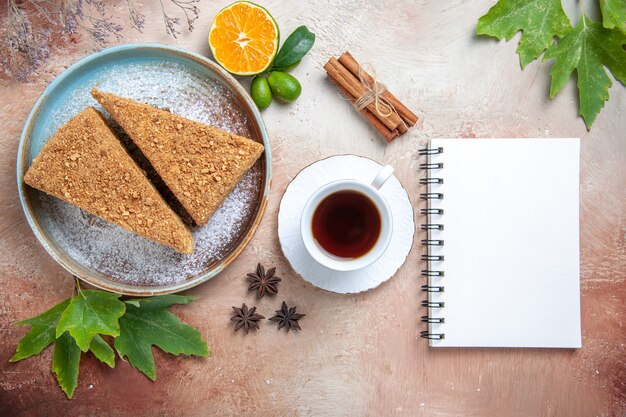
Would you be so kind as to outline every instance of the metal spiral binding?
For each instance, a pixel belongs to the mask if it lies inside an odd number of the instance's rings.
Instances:
[[[443,302],[434,302],[426,300],[423,300],[421,303],[422,306],[430,308],[443,308],[445,307],[445,303]]]
[[[422,163],[420,164],[419,165],[420,169],[425,169],[429,170],[434,169],[439,169],[443,168],[443,163]]]
[[[421,242],[422,245],[429,246],[443,246],[444,244],[444,240],[438,240],[426,239],[422,239]]]
[[[426,323],[430,323],[439,324],[445,323],[445,318],[440,317],[422,316],[421,317],[421,321]]]
[[[420,337],[431,340],[441,340],[445,339],[445,334],[443,333],[430,333],[427,331],[421,331],[420,333]]]
[[[427,178],[420,178],[419,180],[419,184],[423,185],[432,184],[443,184],[443,180],[442,178],[438,178],[431,177]]]
[[[420,226],[422,230],[443,230],[444,228],[443,224],[421,224],[421,226]]]
[[[430,155],[439,154],[443,153],[443,147],[439,147],[435,149],[435,148],[430,149],[426,148],[418,150],[418,155]]]
[[[427,277],[443,277],[444,275],[444,271],[425,270],[421,270],[421,275]]]
[[[443,194],[441,193],[420,193],[420,198],[424,200],[430,200],[435,199],[439,200],[443,199]]]
[[[427,292],[444,292],[445,288],[446,287],[440,286],[434,286],[426,285],[422,285],[421,288],[422,291]]]
[[[442,215],[444,214],[444,210],[443,209],[435,208],[422,208],[424,209],[420,209],[420,214],[426,215],[429,214],[433,214]]]
[[[445,291],[444,285],[431,285],[431,278],[439,278],[444,277],[444,270],[422,269],[421,276],[425,277],[430,281],[425,285],[421,285],[421,291],[428,294],[433,293],[441,293]],[[444,197],[443,193],[432,192],[428,191],[420,194],[420,199],[425,200],[429,202],[429,207],[420,210],[421,215],[444,215],[444,210],[440,208],[430,207],[431,202],[438,200],[442,200]],[[430,295],[429,299],[421,301],[421,306],[429,308],[429,315],[421,317],[421,321],[430,324],[441,324],[445,322],[444,317],[434,317],[430,315],[430,309],[441,309],[445,307],[445,303],[441,301],[430,301]],[[430,233],[428,238],[421,240],[421,244],[429,248],[427,255],[422,255],[421,260],[429,262],[440,262],[444,260],[444,255],[434,255],[430,254],[430,247],[435,246],[444,246],[444,240],[440,239],[430,239]],[[445,333],[432,333],[428,330],[419,332],[421,337],[430,340],[441,340],[445,338]],[[418,150],[418,155],[423,156],[437,155],[443,153],[443,147],[436,148],[427,148]],[[431,171],[444,168],[443,162],[434,163],[428,162],[419,164],[420,169]],[[431,177],[429,173],[428,178],[423,178],[419,179],[420,185],[443,184],[443,178],[437,177]],[[427,231],[444,229],[444,225],[437,222],[434,223],[426,222],[421,224],[420,228]]]

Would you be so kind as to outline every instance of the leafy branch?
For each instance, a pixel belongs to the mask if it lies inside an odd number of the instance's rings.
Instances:
[[[183,11],[189,31],[193,31],[194,27],[193,25],[195,21],[199,16],[199,9],[193,4],[200,0],[169,0]],[[175,38],[180,34],[177,27],[180,23],[180,18],[173,18],[168,15],[162,0],[159,0],[160,2],[163,18],[167,33]]]
[[[45,64],[52,53],[63,45],[73,40],[79,33],[86,35],[96,50],[106,47],[113,38],[119,42],[123,37],[123,22],[114,20],[107,10],[105,0],[6,0],[7,7],[6,16],[0,16],[0,75],[23,81]],[[200,0],[166,0],[183,14],[189,31],[193,31],[193,24],[200,14],[196,4]],[[130,27],[141,32],[145,25],[145,17],[133,0],[126,0]],[[181,33],[178,29],[180,19],[167,14],[165,4],[160,0],[166,32],[174,37]]]
[[[131,0],[127,0],[127,6],[129,14],[129,19],[131,23],[131,27],[141,32],[144,26],[145,22],[145,16],[136,9]]]
[[[522,68],[543,54],[543,60],[555,59],[550,73],[552,78],[550,93],[551,98],[558,94],[576,70],[579,99],[579,114],[583,118],[589,130],[597,115],[609,98],[609,89],[612,83],[606,72],[607,68],[619,82],[626,86],[626,2],[622,0],[598,0],[603,19],[602,23],[592,20],[582,10],[578,23],[573,27],[563,9],[560,0],[500,0],[487,13],[479,19],[477,26],[477,34],[510,40],[516,32],[523,31],[517,50]]]
[[[153,344],[166,352],[176,355],[180,354],[195,355],[205,357],[209,355],[208,347],[196,329],[182,322],[166,309],[175,304],[186,304],[196,299],[190,296],[166,295],[140,299],[120,300],[121,295],[97,290],[81,290],[77,280],[72,296],[39,315],[16,323],[18,325],[26,325],[31,327],[24,337],[19,341],[15,353],[9,361],[16,362],[41,353],[47,347],[54,343],[52,369],[61,388],[70,399],[73,395],[78,382],[79,367],[82,353],[90,352],[99,360],[112,368],[115,366],[115,352],[103,337],[113,337],[115,350],[120,358],[127,357],[131,365],[154,381],[156,377],[156,371],[152,349]]]

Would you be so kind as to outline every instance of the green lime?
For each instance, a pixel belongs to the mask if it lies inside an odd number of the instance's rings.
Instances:
[[[272,98],[272,92],[266,78],[262,76],[257,76],[251,81],[250,92],[253,100],[259,109],[262,110],[266,108],[271,104]]]
[[[291,102],[296,100],[300,96],[302,89],[298,80],[290,74],[278,71],[272,71],[268,78],[269,85],[274,96],[281,100]]]

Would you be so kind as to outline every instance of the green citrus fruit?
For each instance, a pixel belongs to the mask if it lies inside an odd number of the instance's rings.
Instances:
[[[262,76],[257,76],[251,81],[250,92],[253,100],[259,109],[262,110],[266,108],[271,104],[272,98],[272,92],[270,88],[269,84],[266,78]]]
[[[274,71],[269,74],[268,81],[269,85],[274,96],[281,100],[289,102],[295,101],[300,96],[302,89],[298,80],[291,75],[280,71]]]

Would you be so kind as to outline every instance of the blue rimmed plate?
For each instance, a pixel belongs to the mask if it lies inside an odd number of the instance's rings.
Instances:
[[[269,194],[271,179],[271,157],[269,140],[259,111],[238,82],[215,63],[197,54],[169,46],[146,44],[131,44],[109,48],[84,58],[66,70],[48,86],[35,105],[26,123],[18,150],[17,173],[18,189],[25,214],[35,234],[48,253],[67,270],[88,283],[107,290],[134,295],[147,295],[171,293],[190,288],[215,276],[233,261],[251,239],[263,215]],[[89,105],[101,109],[89,93],[92,87],[138,100],[263,143],[266,152],[229,196],[207,225],[193,231],[196,248],[192,255],[178,254],[168,248],[135,235],[69,204],[24,185],[23,177],[31,162],[58,128]]]

